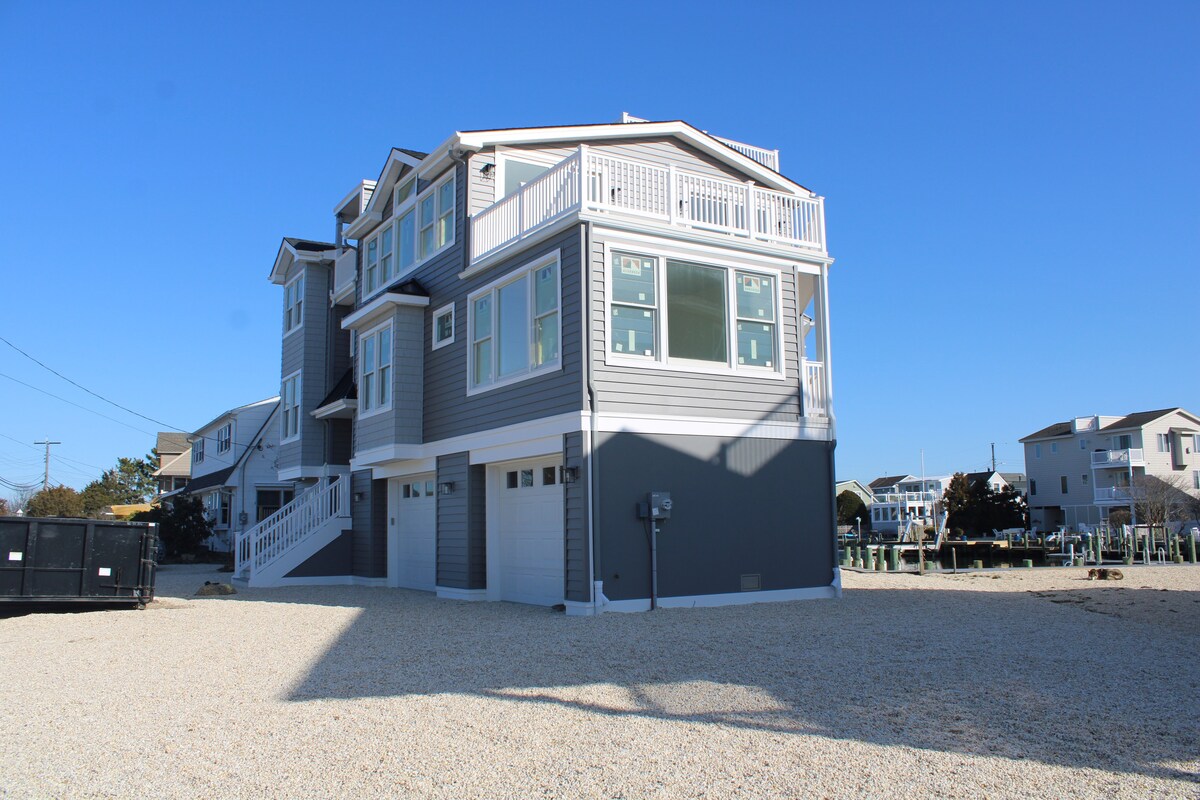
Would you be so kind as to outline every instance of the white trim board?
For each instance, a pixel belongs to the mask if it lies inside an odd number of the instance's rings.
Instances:
[[[351,470],[372,469],[376,478],[394,476],[393,462],[417,461],[462,452],[470,452],[472,464],[502,459],[530,457],[558,452],[562,443],[551,450],[542,449],[549,437],[592,430],[588,412],[569,412],[564,414],[421,444],[395,444],[360,452],[351,462]],[[831,429],[826,419],[804,418],[797,422],[742,420],[666,415],[641,415],[598,413],[596,429],[601,432],[773,439],[807,441],[828,441],[831,437]]]
[[[703,595],[664,597],[658,598],[658,607],[663,608],[689,608],[752,604],[764,602],[783,602],[799,600],[834,599],[840,596],[840,587],[831,584],[826,586],[790,589]],[[650,598],[610,601],[599,607],[599,611],[629,612],[650,611]],[[572,613],[569,606],[568,613]]]
[[[436,586],[436,598],[443,599],[477,602],[486,600],[486,590],[482,589],[463,589],[451,587]]]

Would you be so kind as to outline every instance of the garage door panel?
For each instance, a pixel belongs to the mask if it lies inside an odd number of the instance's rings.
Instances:
[[[396,552],[390,561],[395,572],[394,582],[400,587],[434,591],[436,587],[436,501],[433,475],[397,479],[392,495],[395,504],[389,514],[394,526],[389,542],[395,544]]]
[[[557,480],[558,459],[541,459],[503,467],[501,484],[498,537],[500,598],[505,600],[542,605],[553,605],[564,601],[564,564],[563,491]]]

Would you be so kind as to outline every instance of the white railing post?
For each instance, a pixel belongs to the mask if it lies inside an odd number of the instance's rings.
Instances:
[[[668,180],[666,196],[668,224],[673,226],[677,224],[678,213],[676,196],[678,192],[678,178],[676,166],[673,162],[668,169]]]
[[[589,153],[587,145],[581,144],[578,149],[579,177],[580,187],[579,194],[581,209],[586,210],[590,208],[591,199],[591,173],[589,159]]]
[[[753,239],[757,222],[757,210],[755,207],[755,185],[753,181],[747,181],[745,184],[745,200],[744,204],[745,214],[744,229],[748,239]]]

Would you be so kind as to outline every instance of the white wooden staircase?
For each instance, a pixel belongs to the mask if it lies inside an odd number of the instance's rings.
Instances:
[[[283,585],[287,575],[351,527],[350,506],[350,478],[348,473],[321,479],[316,485],[306,490],[276,512],[253,527],[239,534],[235,548],[235,578],[253,587],[265,587]]]

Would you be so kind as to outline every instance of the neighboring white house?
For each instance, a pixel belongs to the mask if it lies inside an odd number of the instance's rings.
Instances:
[[[1066,526],[1094,525],[1106,522],[1112,508],[1135,509],[1140,480],[1144,475],[1185,483],[1184,489],[1200,496],[1200,418],[1178,407],[1119,416],[1087,416],[1056,423],[1019,440],[1024,444],[1031,524],[1043,530]]]
[[[294,491],[292,484],[278,481],[276,471],[279,437],[278,413],[279,397],[273,397],[229,410],[196,431],[191,438],[191,479],[182,492],[201,498],[213,526],[213,534],[205,544],[215,551],[229,552],[238,532],[247,529],[292,500]]]
[[[870,487],[874,498],[871,506],[873,530],[877,532],[895,532],[908,521],[915,521],[927,525],[940,526],[944,521],[936,512],[935,503],[941,499],[952,476],[927,476],[923,478],[906,474],[880,477],[870,483]]]

